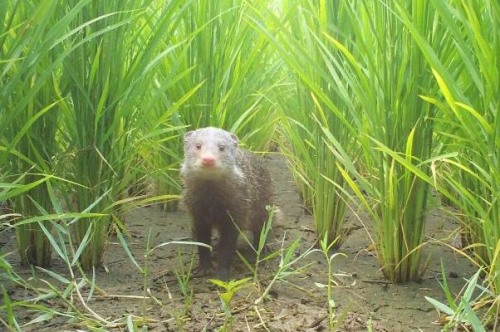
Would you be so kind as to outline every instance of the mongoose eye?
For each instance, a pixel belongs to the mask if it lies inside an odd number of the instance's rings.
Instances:
[[[201,143],[196,143],[196,145],[195,146],[197,150],[200,150],[201,148]]]
[[[226,149],[225,145],[221,145],[223,144],[219,145],[219,151],[221,152],[225,151],[225,147]]]

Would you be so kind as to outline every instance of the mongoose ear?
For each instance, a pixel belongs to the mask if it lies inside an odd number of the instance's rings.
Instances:
[[[231,138],[233,141],[234,145],[238,145],[239,140],[237,136],[235,134],[231,133],[230,134]]]
[[[194,131],[190,131],[186,133],[185,132],[184,139],[185,142],[193,135]]]

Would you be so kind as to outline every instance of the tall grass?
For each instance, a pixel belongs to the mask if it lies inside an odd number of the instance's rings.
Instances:
[[[332,65],[332,60],[336,53],[328,42],[326,36],[330,33],[338,33],[335,27],[343,25],[343,15],[340,6],[333,2],[297,1],[286,1],[283,9],[285,17],[272,23],[280,29],[271,27],[264,31],[272,41],[286,64],[285,76],[290,81],[289,85],[281,87],[281,91],[286,96],[278,96],[284,119],[281,132],[286,141],[281,147],[289,162],[306,207],[312,212],[319,239],[326,238],[329,243],[336,241],[339,246],[344,238],[343,221],[346,207],[345,182],[336,164],[336,156],[327,149],[325,143],[326,139],[325,131],[332,133],[345,148],[355,150],[353,119],[349,111],[349,100],[341,96],[347,92],[339,85],[339,77]]]
[[[443,3],[438,1],[432,1],[432,6],[443,23],[442,28],[446,30],[449,37],[446,45],[447,52],[439,53],[424,40],[408,17],[404,17],[428,62],[433,69],[435,81],[439,84],[440,93],[424,95],[426,100],[440,109],[439,134],[443,142],[443,152],[449,157],[440,159],[440,167],[436,176],[439,184],[439,189],[459,210],[464,228],[470,240],[470,247],[478,263],[488,271],[488,278],[493,290],[498,294],[500,287],[500,186],[500,120],[498,115],[500,86],[500,6],[497,1],[483,1]]]
[[[334,38],[330,39],[343,53],[342,65],[348,68],[343,74],[347,85],[351,86],[362,113],[358,139],[362,147],[362,166],[368,174],[361,180],[358,175],[345,174],[352,188],[371,215],[375,225],[377,255],[387,279],[397,282],[419,279],[421,272],[421,250],[424,234],[429,188],[428,184],[399,163],[381,147],[395,152],[426,174],[430,174],[430,166],[419,162],[431,157],[433,146],[433,124],[434,108],[419,97],[421,92],[433,90],[432,75],[410,33],[395,13],[398,8],[411,17],[417,30],[432,44],[439,35],[434,35],[433,24],[433,12],[426,2],[411,3],[387,1],[363,2],[351,2],[347,11],[354,29],[352,52],[347,51],[346,47]],[[363,189],[368,195],[368,200],[361,194]],[[353,183],[354,177],[359,182]]]
[[[76,241],[84,252],[81,263],[86,268],[99,264],[105,245],[111,219],[116,211],[116,202],[124,197],[127,187],[141,168],[142,160],[137,158],[136,150],[145,139],[160,141],[168,135],[175,136],[175,126],[170,126],[170,130],[150,131],[152,123],[147,121],[151,113],[163,108],[163,114],[156,126],[163,124],[176,109],[169,105],[183,102],[164,96],[163,86],[176,75],[175,71],[166,76],[156,70],[173,46],[169,32],[175,25],[175,16],[181,14],[183,2],[174,0],[166,5],[153,1],[114,1],[100,3],[84,0],[63,3],[45,2],[37,6],[16,1],[4,8],[1,40],[4,66],[2,70],[2,96],[4,111],[2,115],[7,130],[2,133],[8,150],[23,156],[14,160],[17,164],[11,164],[14,171],[22,173],[31,168],[38,173],[56,173],[72,181],[66,182],[64,187],[56,190],[71,211],[84,211],[92,205],[94,211],[107,212],[110,216],[77,222],[73,231]],[[41,211],[51,212],[48,193],[41,186],[37,197],[35,192],[19,197],[24,214],[37,213],[28,205],[33,203]],[[23,248],[33,238],[49,244],[40,230],[34,238],[31,230],[37,223],[30,223],[18,228],[18,239]],[[38,256],[45,251],[36,249]],[[19,248],[24,254],[27,249]]]
[[[208,126],[222,127],[233,132],[254,148],[259,149],[265,148],[274,132],[276,118],[270,102],[279,69],[273,56],[273,51],[269,46],[269,41],[249,24],[249,19],[254,15],[254,8],[267,8],[267,2],[261,0],[250,3],[242,0],[231,0],[213,1],[195,0],[186,3],[186,9],[179,24],[176,28],[176,37],[179,41],[189,39],[185,46],[176,49],[168,58],[168,65],[185,74],[166,92],[172,95],[185,95],[195,87],[200,86],[187,103],[180,110],[180,118],[183,124],[192,129]]]
[[[182,156],[179,152],[184,131],[200,127],[211,126],[223,127],[238,134],[243,141],[255,149],[266,149],[274,132],[276,118],[272,110],[271,97],[278,67],[273,65],[273,53],[266,40],[247,23],[248,17],[251,13],[248,2],[239,0],[210,1],[194,0],[186,2],[177,9],[175,17],[171,18],[168,29],[170,33],[166,33],[164,57],[156,70],[163,80],[154,83],[156,89],[161,89],[163,93],[158,103],[164,107],[152,107],[145,120],[144,133],[138,143],[139,158],[144,159],[148,169],[153,170],[154,190],[167,195],[177,195],[180,191],[178,169]],[[175,209],[177,201],[169,201],[165,206],[168,210]],[[254,3],[258,6],[266,5],[265,0]]]
[[[323,28],[318,30],[304,23],[291,23],[291,30],[298,34],[296,47],[301,56],[297,57],[293,47],[284,49],[289,37],[276,43],[293,69],[306,85],[312,97],[308,105],[296,103],[306,108],[294,111],[295,121],[291,124],[297,133],[309,122],[312,129],[295,137],[291,142],[297,142],[314,163],[297,168],[304,175],[318,174],[312,194],[319,197],[319,210],[342,205],[347,196],[354,198],[351,193],[360,200],[375,222],[377,254],[387,278],[397,282],[419,278],[420,272],[420,249],[422,244],[428,191],[428,185],[405,167],[399,164],[388,154],[380,150],[382,146],[403,155],[412,163],[429,158],[432,150],[433,108],[420,98],[419,94],[432,88],[432,72],[425,69],[425,62],[409,32],[396,14],[397,3],[389,1],[349,1],[337,3],[320,2],[317,6],[308,1],[291,1],[288,19],[293,22],[304,13],[304,8],[317,8],[313,15]],[[432,38],[432,13],[425,3],[408,5],[404,10],[415,20],[419,30],[428,32],[427,38]],[[429,174],[429,166],[421,165],[423,171]],[[332,195],[326,195],[322,188],[328,187]],[[331,219],[323,219],[322,223],[329,224]],[[298,160],[308,160],[302,156]]]
[[[123,197],[128,185],[135,179],[138,166],[131,161],[137,161],[133,143],[138,131],[151,111],[142,107],[146,97],[157,101],[163,91],[153,84],[155,79],[162,84],[165,80],[154,71],[163,56],[162,49],[173,46],[164,43],[164,34],[168,35],[172,17],[177,15],[181,1],[172,1],[166,5],[149,8],[157,2],[132,0],[123,1],[89,2],[72,23],[72,29],[84,28],[64,45],[68,49],[78,45],[64,64],[58,88],[62,96],[66,97],[63,109],[66,130],[65,138],[68,149],[65,154],[71,157],[68,177],[84,185],[76,187],[73,204],[76,211],[82,211],[100,197],[104,197],[95,207],[96,211],[113,212],[114,202]],[[77,243],[83,244],[85,239],[90,239],[80,262],[86,268],[99,265],[105,245],[112,216],[88,222],[84,221],[77,223],[74,232]],[[66,9],[76,7],[81,1],[68,2]]]
[[[3,21],[0,34],[0,57],[2,64],[0,76],[1,121],[4,127],[0,138],[5,144],[5,152],[1,156],[0,164],[3,171],[13,174],[25,174],[21,180],[26,184],[33,183],[46,174],[50,174],[54,171],[58,149],[56,138],[58,119],[55,109],[57,98],[51,83],[55,78],[54,71],[68,53],[57,53],[53,47],[62,36],[59,32],[75,14],[74,10],[55,22],[51,19],[57,9],[57,4],[49,1],[44,1],[37,7],[25,2],[17,2],[13,4],[2,4],[2,15]],[[16,226],[16,236],[22,263],[46,266],[51,263],[51,247],[38,222]],[[40,214],[41,210],[52,211],[46,185],[41,185],[12,198],[13,209],[27,218]]]

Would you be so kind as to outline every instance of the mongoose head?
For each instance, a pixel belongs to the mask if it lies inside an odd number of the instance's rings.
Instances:
[[[181,168],[181,173],[186,177],[192,178],[215,179],[222,177],[231,178],[235,176],[241,177],[242,174],[236,162],[236,156],[239,141],[236,135],[221,129],[213,127],[207,127],[186,133],[184,137],[184,161]]]

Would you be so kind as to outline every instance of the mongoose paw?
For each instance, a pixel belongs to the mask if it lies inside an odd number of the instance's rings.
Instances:
[[[213,270],[211,265],[209,264],[203,264],[194,269],[193,274],[193,276],[197,277],[201,277],[206,276],[211,274],[212,270]]]
[[[216,278],[222,281],[229,281],[230,277],[229,270],[229,268],[224,267],[222,268],[218,268],[216,271]]]

